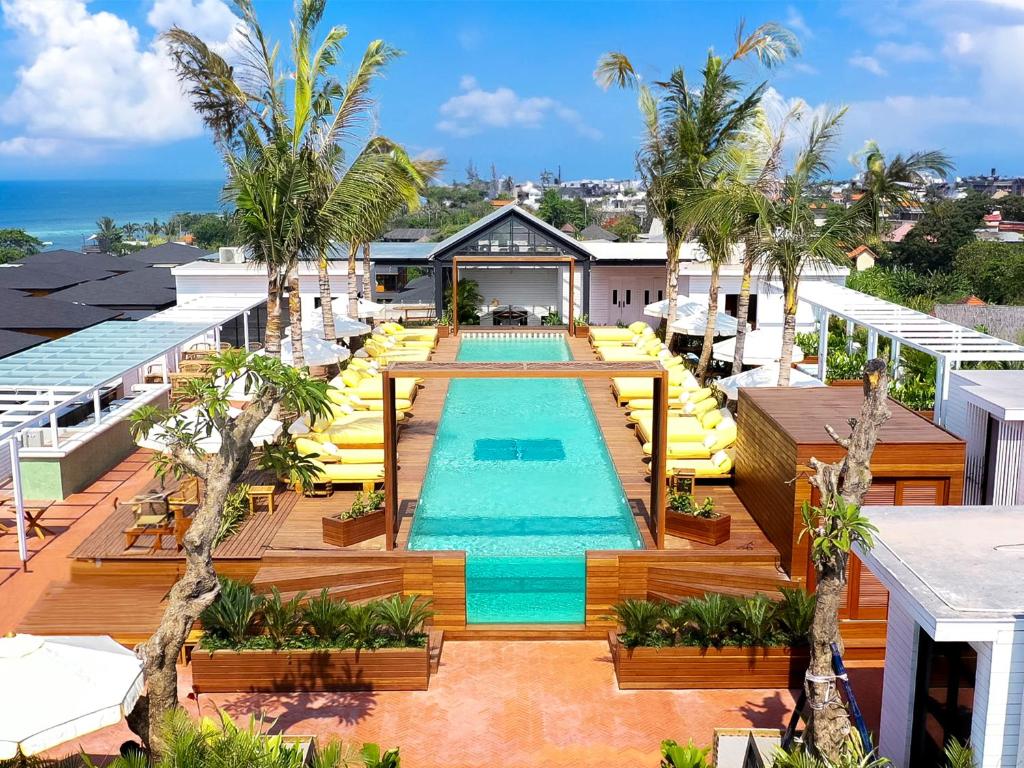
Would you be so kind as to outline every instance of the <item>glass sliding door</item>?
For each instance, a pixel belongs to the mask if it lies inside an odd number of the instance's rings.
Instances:
[[[970,739],[973,711],[977,653],[967,642],[935,642],[924,630],[920,630],[911,753],[911,766],[943,765],[943,749],[950,738],[965,742]]]

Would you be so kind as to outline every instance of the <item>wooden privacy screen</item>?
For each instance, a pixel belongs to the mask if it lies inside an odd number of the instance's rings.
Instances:
[[[568,276],[569,314],[568,325],[570,335],[575,331],[575,310],[574,279],[576,258],[569,256],[555,256],[545,257],[541,256],[514,258],[505,257],[467,256],[457,256],[452,259],[452,311],[453,333],[458,334],[459,330],[458,311],[458,272],[460,263],[497,266],[502,265],[513,266],[520,266],[524,264],[568,264]]]
[[[654,419],[652,440],[650,506],[648,517],[652,537],[658,549],[664,549],[666,476],[668,371],[658,361],[645,362],[493,362],[489,363],[471,362],[432,363],[428,362],[398,362],[389,364],[382,372],[385,451],[385,523],[386,549],[393,550],[398,529],[397,438],[397,421],[395,415],[395,379],[404,377],[428,379],[481,378],[607,378],[624,377],[653,379],[653,399]]]

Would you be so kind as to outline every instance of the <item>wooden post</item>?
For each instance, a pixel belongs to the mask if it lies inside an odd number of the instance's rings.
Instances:
[[[453,335],[457,336],[459,331],[458,308],[458,299],[457,295],[458,285],[458,258],[454,257],[452,261],[452,309]]]
[[[667,458],[667,419],[668,373],[663,370],[653,380],[653,412],[651,482],[651,505],[650,516],[655,528],[653,535],[657,549],[665,549],[666,464]]]
[[[575,336],[575,320],[574,277],[574,260],[570,257],[568,261],[569,275],[568,287],[569,293],[569,319],[568,324],[570,337]]]
[[[385,493],[385,539],[386,551],[394,548],[397,531],[398,499],[397,486],[397,423],[395,415],[395,381],[387,367],[382,371],[384,444],[385,459],[384,463],[385,471],[384,487]]]

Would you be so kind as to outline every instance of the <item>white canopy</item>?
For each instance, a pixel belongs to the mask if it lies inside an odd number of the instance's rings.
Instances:
[[[278,420],[267,418],[258,426],[251,439],[252,446],[258,447],[275,441],[283,433],[283,424]],[[136,442],[140,447],[160,452],[164,452],[168,449],[169,437],[162,425],[170,422],[168,421],[154,426],[146,437],[139,437]],[[213,430],[209,436],[198,441],[198,447],[207,453],[214,453],[220,450],[221,438],[217,431]],[[178,418],[183,419],[183,426],[188,429],[197,429],[200,416],[200,408],[194,407],[181,412]],[[240,409],[232,407],[228,411],[229,416],[233,418],[243,413]]]
[[[743,354],[743,364],[753,366],[766,365],[779,362],[782,345],[782,328],[762,328],[748,332],[745,336]],[[715,360],[726,362],[732,362],[735,356],[736,338],[731,338],[713,344],[713,356]],[[792,363],[800,363],[804,358],[804,351],[798,346],[794,344]]]
[[[117,723],[131,711],[143,690],[142,662],[134,653],[105,636],[61,637],[41,637],[29,635],[0,638],[0,678],[3,682],[3,695],[0,699],[0,759],[9,760],[21,753],[30,756],[86,734]]]
[[[779,366],[776,362],[762,367],[752,369],[733,376],[720,379],[714,382],[715,386],[727,395],[728,399],[738,399],[738,390],[742,387],[778,387]],[[805,373],[798,369],[792,369],[790,373],[790,387],[819,387],[826,385],[816,378]]]
[[[696,300],[681,296],[678,300],[675,319],[668,325],[671,332],[689,335],[704,335],[708,319],[708,306],[707,301]],[[715,315],[715,334],[723,336],[735,335],[737,331],[737,322],[735,318],[718,310]],[[645,306],[645,314],[654,317],[667,318],[668,310],[668,299]]]
[[[342,338],[365,335],[371,332],[372,328],[367,324],[350,317],[346,314],[334,310],[334,324],[337,337]],[[323,314],[319,309],[312,313],[311,329],[321,336],[324,329]]]
[[[328,342],[311,331],[303,332],[302,339],[303,353],[306,365],[317,366],[334,364],[348,358],[351,354],[348,348],[342,345]],[[281,342],[281,361],[289,365],[293,365],[293,356],[292,339],[289,333]]]

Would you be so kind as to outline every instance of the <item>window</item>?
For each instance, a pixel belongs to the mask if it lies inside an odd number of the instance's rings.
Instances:
[[[944,765],[943,750],[949,739],[955,738],[965,743],[971,736],[975,684],[977,664],[977,652],[966,642],[936,642],[922,629],[919,633],[919,649],[915,693],[910,765]]]
[[[625,293],[625,302],[624,302],[626,306],[630,306],[631,304],[631,290],[626,288]]]
[[[646,289],[644,291],[644,305],[646,306],[650,304],[650,291]]]
[[[658,301],[662,301],[664,297],[663,296],[663,290],[658,290],[657,295],[657,299]]]
[[[503,254],[526,254],[571,255],[548,237],[514,218],[510,218],[476,236],[459,249],[459,253],[496,255]]]
[[[612,301],[611,303],[616,306],[618,305],[618,290],[613,288],[612,293]]]

